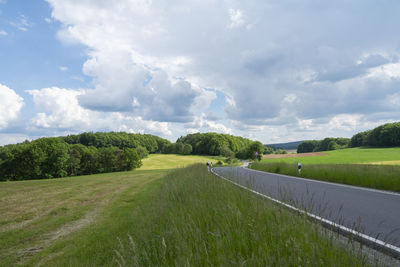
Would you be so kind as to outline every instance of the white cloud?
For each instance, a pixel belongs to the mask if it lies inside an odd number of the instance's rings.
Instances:
[[[217,129],[230,132],[227,121],[233,121],[234,130],[240,132],[245,129],[261,137],[265,140],[283,138],[319,136],[321,130],[332,120],[331,125],[339,127],[338,134],[348,134],[376,122],[399,118],[397,94],[400,83],[398,45],[400,38],[396,33],[400,18],[390,11],[400,7],[400,3],[381,5],[371,0],[355,1],[350,4],[325,2],[316,6],[309,1],[280,1],[273,4],[267,1],[194,1],[172,0],[167,2],[144,0],[95,1],[91,0],[48,0],[52,8],[52,18],[61,22],[63,26],[57,35],[65,42],[79,43],[88,47],[88,59],[83,68],[84,73],[93,77],[93,90],[87,90],[78,96],[78,103],[87,109],[100,112],[122,112],[147,121],[172,122],[184,122],[188,131],[203,129]],[[200,118],[215,98],[215,89],[226,94],[226,117],[217,124]],[[354,117],[358,121],[356,127],[344,126],[340,122],[350,124]],[[257,126],[264,126],[265,134]],[[386,14],[384,19],[377,14]]]
[[[185,125],[186,131],[189,133],[193,133],[202,131],[203,132],[216,132],[226,134],[233,134],[233,133],[232,129],[228,128],[228,127],[221,123],[217,123],[213,121],[207,119],[207,115],[203,113],[201,116],[195,118],[192,122]]]
[[[44,19],[46,23],[51,23],[52,21],[52,19],[50,18],[46,18]]]
[[[60,71],[64,72],[68,71],[68,67],[64,66],[61,66],[59,67]]]
[[[20,143],[26,140],[30,140],[29,136],[28,135],[20,134],[12,134],[6,133],[8,134],[1,134],[0,132],[0,146],[6,145],[9,144],[13,144]]]
[[[22,14],[19,14],[18,18],[14,21],[9,23],[13,26],[18,29],[22,31],[28,31],[29,29],[32,25],[31,21],[30,23],[28,17]]]
[[[0,130],[6,128],[11,123],[17,120],[20,113],[21,109],[24,104],[23,98],[16,94],[14,90],[11,89],[4,85],[0,84]]]
[[[244,19],[243,18],[243,12],[239,9],[232,9],[232,7],[229,11],[230,22],[228,27],[231,28],[235,28],[239,27],[245,23]]]
[[[35,127],[42,128],[53,128],[82,130],[90,127],[91,119],[96,113],[83,108],[78,104],[77,96],[83,94],[83,91],[70,90],[54,87],[50,88],[46,88],[39,90],[28,90],[27,92],[32,95],[36,110],[39,113],[32,119],[32,123]]]
[[[46,129],[55,131],[55,133],[93,131],[115,131],[138,132],[157,134],[163,136],[171,136],[172,134],[168,127],[169,123],[158,122],[145,120],[140,117],[136,117],[126,114],[118,112],[108,112],[92,111],[81,106],[78,101],[78,96],[84,94],[84,90],[75,90],[53,87],[39,90],[28,90],[27,92],[32,95],[37,113],[31,121],[30,131],[37,131],[41,129]]]
[[[5,36],[9,35],[8,34],[6,31],[2,30],[0,30],[0,35]]]

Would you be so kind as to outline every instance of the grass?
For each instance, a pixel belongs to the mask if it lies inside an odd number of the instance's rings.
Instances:
[[[215,165],[219,161],[223,162],[224,158],[223,157],[209,156],[186,155],[166,154],[150,154],[148,157],[142,160],[143,165],[139,170],[144,170],[167,169],[171,169],[184,167],[196,163],[202,163],[206,164],[207,161],[211,162]]]
[[[294,176],[300,176],[297,167],[297,163],[301,161],[302,167],[301,177],[332,182],[391,191],[400,192],[400,148],[352,148],[332,151],[326,151],[327,155],[297,158],[284,158],[264,159],[257,163],[252,164],[251,168],[262,171],[279,173]]]
[[[303,164],[344,164],[367,163],[377,163],[377,162],[396,165],[400,163],[400,148],[351,148],[350,149],[346,149],[330,151],[323,152],[329,154],[324,156],[318,156],[299,158],[294,158],[264,159],[260,161],[262,162],[269,163],[276,162],[295,163],[300,162]]]
[[[367,265],[366,258],[357,249],[338,243],[336,235],[328,234],[317,225],[313,224],[305,217],[290,212],[209,174],[204,166],[196,165],[169,173],[163,180],[162,185],[149,201],[137,212],[137,220],[126,235],[118,236],[121,241],[115,252],[117,262],[121,266],[363,266]]]
[[[308,178],[318,180],[364,187],[391,191],[400,192],[400,166],[373,165],[363,164],[303,164],[302,167],[301,175],[298,173],[297,164],[293,163],[277,162],[279,163],[253,163],[250,168],[262,171],[278,173],[288,175]]]
[[[153,158],[145,159],[143,169],[127,172],[103,174],[55,179],[6,182],[0,182],[0,266],[13,266],[19,264],[28,265],[42,263],[53,260],[57,262],[62,259],[76,258],[76,253],[83,254],[74,250],[81,241],[83,245],[92,240],[100,240],[99,233],[91,231],[97,227],[111,240],[105,240],[96,245],[100,250],[96,252],[89,249],[82,250],[91,252],[84,256],[90,261],[98,262],[92,257],[98,257],[100,261],[105,261],[105,257],[112,257],[112,248],[117,242],[114,236],[126,232],[118,218],[123,216],[123,207],[128,203],[132,206],[134,196],[164,176],[167,169],[175,168],[177,164],[186,165],[196,162],[205,162],[210,158],[197,156],[196,157],[186,156],[164,155],[165,161],[163,165],[157,165],[147,161]],[[158,161],[163,162],[162,155],[157,155]],[[113,228],[121,228],[113,233]],[[79,262],[86,262],[81,257]],[[176,160],[171,161],[175,156]],[[120,211],[122,215],[118,215]]]
[[[35,180],[0,183],[0,266],[102,266],[135,265],[253,265],[304,266],[313,265],[364,266],[366,258],[351,244],[347,246],[338,243],[335,235],[326,235],[320,227],[310,223],[307,218],[299,216],[214,177],[207,173],[204,162],[206,158],[197,158],[202,164],[183,169],[171,170],[173,162],[152,167],[146,160],[154,160],[151,156],[145,160],[143,170],[47,180]],[[187,165],[194,157],[179,157],[181,165]],[[166,159],[171,159],[173,155],[165,155]]]

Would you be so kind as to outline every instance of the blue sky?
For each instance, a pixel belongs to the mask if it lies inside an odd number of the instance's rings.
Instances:
[[[323,2],[314,0],[252,1],[192,1],[174,0],[168,1],[130,0],[103,1],[85,0],[50,0],[44,1],[0,0],[0,145],[46,136],[55,136],[86,131],[123,131],[155,134],[173,140],[188,133],[211,131],[239,135],[269,143],[322,138],[328,136],[349,136],[384,123],[398,120],[400,113],[400,37],[398,33],[400,3],[396,1],[377,2],[370,0]]]

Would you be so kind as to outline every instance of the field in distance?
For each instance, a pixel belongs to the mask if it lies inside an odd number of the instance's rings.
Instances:
[[[325,154],[306,157],[292,157],[270,158],[265,158],[251,165],[251,168],[262,171],[271,172],[295,176],[299,176],[312,179],[332,182],[352,185],[384,190],[400,192],[400,148],[354,148],[322,152]],[[299,161],[302,165],[301,173],[298,172],[297,165]],[[300,156],[303,154],[293,154],[293,156]]]
[[[142,160],[143,165],[139,170],[144,170],[167,169],[171,169],[185,167],[191,164],[198,163],[202,163],[206,164],[207,160],[214,165],[219,161],[223,162],[224,157],[210,156],[204,156],[190,155],[190,156],[171,154],[150,154],[148,157]]]
[[[321,154],[314,155],[314,153],[303,153],[306,155],[312,154],[307,157],[302,157],[300,158],[292,156],[285,156],[288,155],[296,155],[301,156],[302,154],[285,154],[281,157],[271,158],[265,158],[260,162],[278,162],[295,163],[300,162],[306,164],[357,164],[362,163],[396,165],[400,165],[400,148],[398,147],[396,148],[353,148],[329,151],[319,152]]]

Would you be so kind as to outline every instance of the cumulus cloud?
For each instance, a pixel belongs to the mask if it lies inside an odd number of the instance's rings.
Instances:
[[[55,87],[50,88],[46,88],[39,90],[30,90],[26,91],[33,97],[33,99],[37,113],[36,116],[32,119],[32,123],[35,127],[44,128],[73,129],[84,129],[88,128],[91,122],[90,118],[94,115],[89,113],[91,112],[81,107],[78,103],[77,96],[83,94],[83,91],[71,90]]]
[[[327,2],[317,5],[312,1],[295,1],[284,0],[272,4],[266,1],[192,1],[172,0],[167,2],[143,0],[94,1],[90,0],[48,0],[52,8],[52,18],[61,22],[63,26],[58,35],[62,41],[82,43],[89,48],[88,59],[83,68],[84,73],[93,77],[93,88],[77,96],[79,104],[89,110],[101,112],[127,112],[146,121],[173,122],[184,122],[187,130],[195,131],[201,128],[225,127],[224,131],[230,132],[226,122],[230,120],[237,131],[245,128],[264,137],[257,127],[262,125],[273,137],[280,133],[287,138],[303,133],[299,121],[307,123],[308,131],[319,131],[317,125],[325,126],[334,119],[346,121],[349,115],[359,122],[352,129],[356,131],[369,123],[359,123],[364,119],[371,123],[398,118],[398,106],[397,95],[400,52],[398,48],[400,36],[395,34],[400,18],[391,11],[400,8],[400,3],[393,2],[389,5],[382,5],[373,0],[333,3]],[[225,106],[226,118],[219,125],[201,115],[215,97],[206,88],[212,88],[224,93],[229,100]]]
[[[201,116],[195,118],[191,123],[185,124],[186,131],[187,133],[204,132],[216,132],[226,134],[231,134],[233,133],[232,129],[228,128],[228,127],[221,123],[217,123],[213,121],[207,119],[207,115],[203,113]]]
[[[3,36],[7,36],[8,34],[6,31],[2,30],[0,30],[0,35]]]
[[[168,123],[157,122],[145,120],[140,117],[135,117],[128,114],[117,112],[108,112],[94,111],[83,107],[79,104],[78,97],[84,94],[84,90],[76,90],[53,87],[36,90],[30,90],[26,91],[32,96],[37,114],[31,119],[31,130],[35,131],[43,129],[53,130],[57,132],[69,132],[73,133],[87,131],[117,131],[136,132],[157,134],[163,136],[170,136],[171,132],[168,127]]]
[[[0,130],[4,129],[9,126],[9,124],[17,120],[24,102],[23,98],[21,97],[13,90],[4,85],[0,84]]]

